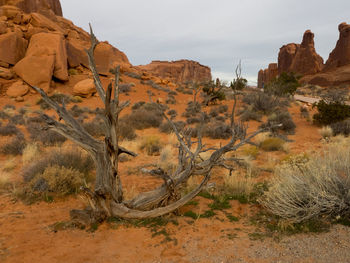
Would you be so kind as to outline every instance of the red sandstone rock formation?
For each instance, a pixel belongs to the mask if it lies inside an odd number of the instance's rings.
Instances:
[[[197,62],[188,60],[181,60],[175,61],[170,62],[164,61],[153,61],[149,65],[138,66],[137,68],[144,71],[149,72],[159,77],[164,78],[168,78],[172,80],[172,81],[176,83],[197,82],[206,82],[211,80],[211,72],[210,67],[204,66]]]
[[[40,33],[32,36],[28,49],[24,58],[15,65],[14,69],[17,75],[33,86],[37,86],[47,91],[50,86],[51,80],[53,76],[62,81],[68,81],[67,60],[66,47],[63,35],[56,33]]]
[[[308,75],[317,73],[321,71],[323,67],[323,61],[322,57],[317,54],[314,45],[314,34],[308,29],[304,34],[302,42],[297,51],[294,58],[289,71],[290,72],[298,73],[302,75]]]
[[[31,13],[35,12],[42,13],[46,15],[49,15],[51,11],[53,14],[58,16],[62,16],[62,10],[61,5],[59,0],[0,0],[0,6],[8,5],[17,7],[21,10],[26,13]]]
[[[314,35],[309,29],[304,33],[301,45],[292,43],[285,45],[281,48],[278,57],[278,71],[280,75],[283,72],[291,72],[298,73],[302,75],[306,75],[313,74],[317,73],[321,71],[323,67],[323,61],[322,57],[317,54],[314,45]]]
[[[258,88],[262,88],[272,80],[277,77],[278,73],[278,67],[277,63],[272,63],[270,64],[269,64],[268,68],[264,70],[260,70],[258,74]]]
[[[339,39],[337,42],[336,46],[332,52],[330,54],[325,66],[324,71],[328,71],[336,68],[350,64],[350,25],[346,23],[342,23],[338,26],[339,32]]]
[[[278,57],[278,73],[280,74],[283,72],[289,72],[292,65],[298,49],[300,45],[298,44],[291,43],[281,47],[280,50]]]
[[[70,21],[62,17],[62,12],[59,0],[0,0],[0,84],[5,83],[9,89],[10,83],[1,81],[21,79],[33,86],[37,86],[48,92],[52,83],[58,80],[64,82],[69,80],[68,69],[76,67],[80,73],[89,67],[86,51],[90,46],[90,37],[88,33],[76,26]],[[101,75],[111,75],[110,70],[120,64],[122,72],[133,72],[139,75],[144,79],[152,80],[159,85],[166,85],[171,88],[177,87],[173,82],[183,83],[188,82],[201,82],[211,80],[210,68],[193,61],[183,60],[172,62],[163,62],[157,61],[145,66],[133,67],[125,54],[107,42],[100,42],[97,46],[95,52],[95,60],[97,68]],[[17,94],[16,90],[19,85],[13,85],[10,90],[10,94]],[[18,87],[18,92],[22,94],[22,90]]]

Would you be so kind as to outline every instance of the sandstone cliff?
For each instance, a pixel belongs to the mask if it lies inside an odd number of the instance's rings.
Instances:
[[[292,72],[297,73],[303,76],[300,81],[306,83],[324,86],[328,86],[346,84],[350,84],[350,25],[345,23],[341,23],[338,28],[339,30],[339,39],[334,49],[330,54],[327,62],[323,65],[323,59],[316,52],[314,45],[314,34],[308,29],[304,34],[303,39],[301,44],[295,44],[293,43],[282,46],[278,56],[278,74],[285,72]],[[260,87],[268,81],[264,75],[267,70],[260,70],[258,74],[258,86]]]
[[[211,70],[208,66],[204,66],[197,62],[189,60],[181,60],[175,61],[170,62],[164,61],[154,61],[147,65],[138,66],[137,68],[140,70],[153,73],[155,75],[162,78],[167,78],[176,83],[197,82],[206,82],[211,80]]]

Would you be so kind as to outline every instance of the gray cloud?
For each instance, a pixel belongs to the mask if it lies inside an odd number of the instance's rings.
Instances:
[[[300,43],[304,30],[311,29],[315,34],[316,51],[326,60],[335,45],[338,35],[337,25],[344,21],[349,22],[350,0],[307,0],[284,1],[280,0],[248,0],[244,1],[232,0],[220,0],[216,1],[202,0],[130,0],[126,1],[112,0],[61,0],[64,16],[83,28],[87,30],[89,21],[93,24],[94,30],[99,39],[108,41],[126,54],[133,65],[147,64],[152,60],[165,60],[192,59],[211,67],[214,77],[218,76],[228,80],[232,78],[235,65],[241,58],[244,76],[255,82],[258,69],[266,67],[269,62],[276,62],[279,48],[283,45],[292,42]]]

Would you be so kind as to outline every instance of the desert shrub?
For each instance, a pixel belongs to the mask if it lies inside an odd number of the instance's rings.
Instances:
[[[173,132],[174,132],[172,125],[167,121],[164,121],[159,127],[159,131],[164,133],[169,134]],[[182,131],[184,129],[185,125],[186,124],[182,121],[177,121],[179,122],[174,122],[175,125],[178,131]]]
[[[168,94],[168,96],[176,96],[177,94],[177,92],[173,91],[169,91]]]
[[[277,77],[264,87],[264,91],[269,94],[273,94],[277,96],[294,95],[297,89],[300,85],[298,80],[301,78],[293,73],[289,73],[283,72]]]
[[[64,103],[67,104],[71,102],[71,96],[64,94],[60,93],[56,93],[50,96],[49,96],[52,100],[60,104]],[[41,106],[39,107],[44,110],[46,109],[50,109],[50,107],[41,97],[36,104]]]
[[[45,126],[39,123],[30,122],[26,127],[30,135],[31,140],[35,142],[41,142],[43,145],[48,146],[59,145],[66,141],[67,139],[63,136],[55,131],[48,129],[44,129]]]
[[[293,162],[283,164],[276,169],[276,174],[268,190],[259,202],[272,213],[282,218],[292,222],[301,222],[312,219],[320,219],[321,217],[340,218],[350,219],[350,197],[349,193],[350,185],[350,151],[348,145],[336,145],[329,148],[324,152],[319,155],[311,157],[309,161],[302,164],[296,164]]]
[[[261,113],[254,110],[252,106],[248,105],[250,106],[245,107],[241,113],[240,116],[240,120],[244,122],[251,120],[260,121],[261,121],[262,115]]]
[[[26,145],[26,142],[24,137],[23,134],[19,133],[7,143],[3,145],[0,149],[2,154],[9,155],[21,155]]]
[[[171,116],[172,120],[173,119],[177,116],[177,114],[176,110],[172,109],[173,110],[170,110],[166,113]]]
[[[136,86],[135,85],[134,83],[127,83],[123,84],[119,84],[119,89],[120,93],[128,93],[132,91],[132,87]]]
[[[142,101],[140,101],[138,102],[134,104],[133,103],[132,110],[136,110],[142,107],[146,102]]]
[[[172,96],[168,96],[165,103],[168,104],[170,104],[175,105],[176,103],[176,99]]]
[[[338,89],[330,89],[326,91],[327,92],[321,95],[321,96],[325,102],[329,103],[333,103],[337,102],[342,104],[345,103],[346,100],[348,96],[348,92],[346,88],[345,90],[340,89],[336,88]]]
[[[258,156],[259,152],[259,148],[255,146],[251,145],[244,147],[243,151],[244,155],[248,156],[254,159]]]
[[[215,119],[216,121],[221,122],[225,122],[225,121],[227,118],[223,116],[219,115],[220,116],[216,116]]]
[[[200,123],[201,121],[201,119],[196,117],[190,117],[188,118],[187,118],[186,122],[187,124],[191,124]]]
[[[73,117],[77,117],[76,118],[81,116],[85,113],[92,113],[92,112],[89,108],[85,107],[79,107],[78,105],[74,105],[74,107],[73,105],[69,111],[69,113],[71,113]]]
[[[186,108],[185,111],[182,116],[185,117],[193,117],[201,113],[202,109],[201,104],[197,102],[192,102],[192,101],[188,103]]]
[[[230,86],[232,90],[237,91],[243,90],[243,89],[247,87],[247,85],[248,81],[246,79],[242,78],[236,78],[238,79],[234,79],[231,83]]]
[[[223,87],[220,83],[221,82],[217,80],[216,82],[212,81],[210,81],[204,84],[203,90],[204,94],[204,102],[207,106],[208,105],[211,103],[215,103],[218,101],[226,100],[225,99],[225,94],[223,90],[222,91]]]
[[[262,149],[265,151],[278,151],[283,150],[283,146],[285,143],[285,141],[279,138],[275,137],[270,137],[261,142],[260,147]]]
[[[7,109],[16,110],[16,106],[11,104],[7,104],[5,105],[4,105],[3,109]]]
[[[10,124],[10,123],[5,126],[0,126],[0,135],[3,136],[8,136],[15,135],[21,132],[20,131],[14,124]]]
[[[105,135],[105,131],[104,130],[105,124],[103,120],[101,118],[97,117],[92,120],[88,122],[83,123],[82,125],[85,130],[91,135],[95,137],[100,137]]]
[[[288,102],[284,101],[276,96],[272,95],[262,92],[258,91],[260,92],[254,92],[248,93],[243,96],[243,102],[251,106],[252,111],[260,112],[266,114],[273,113],[276,109],[281,108],[288,106]]]
[[[336,136],[340,134],[341,134],[345,136],[349,136],[350,132],[350,120],[348,119],[340,122],[332,123],[330,126],[333,132],[333,135]]]
[[[161,139],[157,136],[148,136],[144,138],[143,139],[140,144],[139,148],[141,149],[139,150],[143,150],[149,155],[159,155],[160,151],[162,147],[160,140]]]
[[[12,123],[16,125],[24,125],[25,123],[25,119],[24,121],[23,115],[19,114],[17,115],[13,115],[15,116],[10,117],[9,121],[11,122],[9,123]]]
[[[25,166],[22,171],[22,175],[25,181],[29,182],[38,174],[42,174],[47,167],[54,166],[62,167],[78,171],[83,174],[88,175],[94,168],[94,164],[92,158],[78,149],[75,148],[71,149],[62,149],[58,148],[51,151],[37,161],[33,162],[29,165]]]
[[[124,121],[119,121],[119,136],[121,140],[132,140],[136,138],[137,136],[135,132],[135,129],[126,122]]]
[[[222,122],[210,122],[210,123],[206,125],[203,132],[204,136],[214,139],[227,139],[231,137],[232,136],[232,132],[230,126]]]
[[[302,106],[300,108],[300,113],[301,117],[308,119],[309,117],[309,112],[307,108],[308,107]]]
[[[84,185],[84,174],[80,173],[79,171],[59,166],[48,166],[42,174],[37,174],[30,182],[30,187],[34,193],[46,194],[53,193],[57,195],[63,196],[71,194],[78,192],[80,187]]]
[[[319,131],[319,132],[322,137],[322,138],[327,139],[331,138],[333,135],[333,131],[331,127],[329,126],[326,126],[322,127]]]
[[[159,127],[162,122],[163,118],[163,117],[160,113],[160,109],[158,108],[163,106],[153,103],[143,103],[135,108],[134,108],[131,114],[125,116],[122,120],[130,124],[134,128],[139,130],[154,127]],[[165,110],[165,108],[162,109]]]
[[[314,107],[313,108],[317,107],[316,108],[318,112],[312,116],[316,124],[327,125],[345,120],[345,119],[350,118],[350,106],[345,104],[345,103],[337,101],[333,102],[329,102],[324,100],[322,100],[312,106]]]
[[[218,108],[212,108],[209,113],[209,116],[213,118],[217,117],[219,114],[218,110],[216,109]]]
[[[124,74],[128,76],[133,78],[141,80],[139,79],[141,79],[141,75],[136,74],[138,73],[130,72],[124,72]]]
[[[278,111],[276,112],[271,114],[268,118],[268,120],[266,124],[261,125],[262,128],[268,126],[268,127],[272,127],[273,125],[282,124],[282,126],[280,127],[275,127],[271,128],[271,131],[274,132],[281,130],[289,134],[294,134],[296,126],[289,112],[287,111]]]
[[[221,105],[217,107],[216,107],[218,112],[221,113],[219,114],[226,113],[228,110],[228,106],[226,105]]]
[[[0,111],[0,119],[1,119],[5,120],[10,118],[10,115],[5,111]]]

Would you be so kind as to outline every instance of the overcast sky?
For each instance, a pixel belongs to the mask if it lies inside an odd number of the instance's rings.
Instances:
[[[291,1],[279,0],[146,0],[61,0],[64,16],[87,31],[88,23],[92,23],[95,33],[100,40],[106,40],[125,53],[133,65],[147,64],[154,60],[170,60],[189,59],[197,61],[212,68],[212,76],[231,81],[233,77],[234,67],[242,59],[242,75],[254,84],[259,69],[264,68],[271,62],[277,62],[278,51],[282,45],[293,42],[300,43],[305,30],[309,29],[315,33],[315,41],[316,51],[326,60],[334,47],[339,36],[338,24],[342,22],[350,23],[350,0],[295,0]]]

